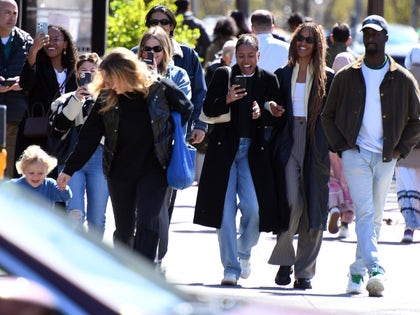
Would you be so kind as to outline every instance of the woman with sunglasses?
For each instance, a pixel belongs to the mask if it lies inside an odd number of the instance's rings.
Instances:
[[[283,157],[282,163],[285,167],[287,197],[290,209],[290,217],[288,229],[279,232],[276,244],[269,260],[269,264],[281,265],[274,281],[279,285],[288,285],[291,281],[290,275],[294,272],[294,289],[311,289],[311,280],[315,274],[316,261],[321,245],[323,235],[327,222],[329,189],[328,185],[330,170],[328,143],[320,122],[320,117],[333,76],[333,72],[325,66],[326,48],[326,40],[321,26],[314,23],[305,23],[298,26],[294,33],[290,44],[288,62],[286,66],[275,71],[278,78],[289,125],[280,136],[282,142],[278,149]],[[296,254],[293,244],[293,239],[297,233],[298,237]]]
[[[153,59],[148,65],[150,69],[159,75],[167,78],[173,81],[184,94],[191,100],[191,84],[187,72],[183,69],[175,65],[172,59],[172,47],[169,35],[160,27],[150,27],[144,34],[140,41],[138,55],[139,59],[146,61],[149,52],[153,52]]]
[[[80,55],[76,63],[75,72],[78,82],[78,88],[74,91],[62,95],[51,104],[51,125],[49,137],[50,152],[58,158],[58,172],[62,170],[65,161],[73,150],[79,138],[79,133],[91,110],[94,103],[92,96],[88,89],[88,84],[94,79],[101,61],[98,55],[94,52]],[[102,163],[103,147],[103,141],[101,141],[96,150],[88,161],[80,170],[75,172],[68,184],[73,192],[72,198],[67,203],[67,212],[69,216],[82,224],[86,219],[89,229],[94,229],[103,237],[105,226],[105,216],[107,204],[109,196],[106,180],[103,173]],[[85,209],[85,194],[87,198],[86,207]]]
[[[48,151],[48,146],[47,135],[34,138],[24,135],[24,129],[26,120],[29,112],[35,116],[45,116],[49,111],[52,102],[61,95],[69,91],[73,91],[77,88],[76,77],[74,73],[74,69],[77,57],[77,51],[71,35],[69,31],[60,25],[48,25],[48,35],[41,32],[36,35],[34,39],[34,43],[30,49],[20,76],[20,85],[24,90],[28,92],[28,111],[25,115],[19,127],[16,151],[16,157],[19,157],[25,148],[31,144],[39,144],[43,149]]]
[[[153,52],[153,57],[152,64],[148,64],[149,68],[154,72],[161,76],[169,79],[174,82],[179,89],[185,94],[188,99],[191,99],[191,86],[188,74],[185,70],[175,65],[172,59],[172,47],[170,38],[163,28],[156,26],[151,26],[143,36],[140,42],[138,55],[144,62],[147,57],[149,52]],[[156,269],[159,271],[163,271],[162,266],[162,261],[167,252],[168,247],[169,227],[171,212],[168,216],[168,209],[170,205],[170,198],[174,192],[169,186],[165,200],[159,219],[159,243],[156,261]]]

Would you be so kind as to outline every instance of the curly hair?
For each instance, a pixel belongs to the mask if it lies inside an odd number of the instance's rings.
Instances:
[[[63,51],[61,57],[61,62],[63,67],[69,69],[75,69],[76,62],[78,54],[76,46],[74,42],[71,33],[67,29],[60,25],[50,24],[52,25],[48,25],[48,29],[54,28],[60,32],[63,36],[65,42],[67,42],[67,47]],[[50,60],[47,54],[44,49],[40,49],[38,53],[40,60],[46,61]]]
[[[311,136],[313,135],[315,129],[316,121],[321,112],[326,94],[326,85],[327,81],[326,68],[326,40],[322,26],[313,22],[308,22],[299,25],[293,34],[290,44],[288,60],[288,66],[294,67],[298,61],[299,58],[297,44],[297,35],[299,35],[303,29],[308,29],[315,39],[315,41],[311,58],[311,62],[314,72],[313,85],[311,115],[308,124]]]
[[[144,34],[140,41],[138,53],[139,60],[141,58],[144,47],[146,42],[151,38],[156,39],[160,44],[162,46],[164,55],[161,63],[158,67],[162,75],[165,76],[168,65],[172,57],[172,47],[171,40],[167,33],[161,27],[157,26],[158,27],[150,27]]]
[[[105,104],[103,108],[101,108],[100,112],[105,112],[115,107],[118,101],[118,94],[109,86],[110,82],[118,82],[125,85],[127,92],[123,94],[125,95],[129,92],[137,92],[142,94],[146,97],[148,94],[150,86],[156,81],[156,76],[152,75],[145,63],[139,60],[136,54],[125,48],[119,47],[111,50],[104,58],[98,69],[99,70],[92,83],[91,93],[98,97],[98,101]]]

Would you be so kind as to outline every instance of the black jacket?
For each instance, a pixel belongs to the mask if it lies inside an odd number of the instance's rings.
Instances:
[[[277,232],[283,229],[287,229],[289,211],[287,203],[284,199],[278,199],[284,197],[284,193],[279,193],[278,189],[285,189],[277,186],[278,182],[270,154],[270,134],[271,128],[281,128],[284,118],[275,118],[263,108],[266,101],[275,101],[281,105],[278,82],[274,75],[257,67],[252,84],[253,88],[247,92],[251,99],[257,101],[260,106],[262,115],[260,119],[252,120],[250,127],[252,143],[248,154],[250,168],[258,200],[260,219],[260,230]],[[209,142],[200,180],[194,218],[194,223],[211,227],[220,228],[223,212],[225,196],[228,182],[230,169],[239,145],[239,137],[236,131],[236,124],[240,124],[233,108],[240,105],[234,102],[230,104],[232,120],[227,123],[215,124],[208,136]],[[203,109],[208,116],[217,116],[228,112],[229,108],[225,100],[228,93],[228,71],[225,66],[217,69],[209,88]],[[240,73],[240,68],[236,64],[232,69],[231,78]],[[285,180],[280,178],[280,182]]]
[[[23,65],[27,57],[30,48],[33,43],[32,37],[26,32],[15,26],[14,30],[12,46],[9,57],[7,60],[4,51],[5,47],[1,41],[0,44],[0,75],[4,77],[5,79],[13,77],[20,76]],[[6,93],[0,93],[0,104],[3,104],[7,106],[7,123],[16,123],[20,122],[27,107],[27,99],[25,91],[10,91]]]
[[[325,231],[328,213],[328,205],[329,189],[328,184],[330,172],[330,167],[328,143],[321,124],[320,115],[317,119],[313,141],[306,141],[303,175],[304,191],[306,206],[308,212],[310,229],[311,228]],[[276,70],[275,74],[278,78],[280,86],[281,94],[284,98],[285,113],[287,117],[288,123],[287,127],[282,130],[277,139],[277,157],[285,166],[290,156],[293,144],[293,118],[292,91],[292,80],[293,68],[287,65],[283,68]],[[327,94],[333,78],[333,72],[327,69]],[[308,100],[308,122],[311,116],[312,87]],[[311,138],[308,134],[306,139]]]
[[[169,162],[172,146],[173,124],[170,118],[170,110],[180,111],[183,125],[187,122],[191,114],[193,107],[192,103],[188,100],[184,93],[177,88],[170,80],[162,78],[151,86],[147,99],[153,134],[154,142],[154,152],[162,168],[165,170]],[[102,136],[105,136],[103,164],[105,177],[109,175],[114,156],[118,149],[118,132],[120,121],[119,108],[118,104],[112,109],[101,115],[98,111],[105,105],[97,102],[93,108],[81,130],[78,143],[74,151],[67,160],[66,165],[63,172],[70,175],[81,168],[89,159],[96,149]]]

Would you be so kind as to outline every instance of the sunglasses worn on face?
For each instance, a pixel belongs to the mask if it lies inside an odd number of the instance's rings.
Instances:
[[[164,26],[170,25],[171,23],[172,22],[168,19],[159,19],[161,20],[156,19],[152,19],[149,21],[149,25],[152,26],[158,26],[160,24]]]
[[[162,51],[163,49],[164,48],[160,45],[158,46],[154,46],[152,47],[148,46],[144,46],[142,50],[145,51],[152,51],[157,53]]]
[[[304,41],[306,41],[307,44],[314,44],[315,42],[315,38],[313,37],[305,37],[302,35],[297,35],[296,39],[301,42]]]

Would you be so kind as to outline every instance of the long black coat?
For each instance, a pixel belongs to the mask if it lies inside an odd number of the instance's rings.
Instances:
[[[305,190],[304,191],[309,219],[309,227],[314,229],[325,230],[328,216],[328,205],[329,189],[328,184],[330,172],[330,166],[328,144],[319,116],[316,123],[314,141],[307,141],[304,160],[303,178]],[[277,157],[284,166],[286,164],[290,156],[293,144],[293,118],[292,91],[292,78],[293,68],[289,66],[285,66],[284,68],[278,69],[275,73],[279,81],[281,94],[284,98],[284,104],[288,121],[287,125],[278,136],[275,141],[277,145],[276,149]],[[327,94],[333,78],[333,72],[327,69]],[[308,101],[308,122],[311,116],[311,109],[313,89],[312,87]],[[309,135],[305,138],[309,140]]]
[[[276,176],[271,159],[270,141],[272,129],[281,129],[286,120],[282,118],[275,118],[263,108],[266,101],[273,100],[281,104],[278,82],[273,74],[258,68],[253,78],[252,90],[246,90],[251,100],[256,100],[262,110],[262,117],[252,121],[252,143],[248,155],[251,172],[258,199],[260,219],[260,230],[277,232],[288,227],[289,211],[285,197],[284,184],[280,188],[278,183],[284,183],[284,169],[280,168],[280,175]],[[227,123],[215,124],[213,129],[208,136],[209,142],[200,180],[195,211],[194,223],[216,228],[220,228],[222,220],[223,210],[230,169],[239,145],[239,138],[236,133],[233,121],[237,118],[232,109],[232,121]],[[203,109],[208,116],[217,116],[227,112],[230,108],[226,104],[225,99],[228,92],[228,81],[229,73],[225,66],[217,69],[208,90]],[[240,73],[239,67],[235,64],[232,68],[231,78]],[[235,102],[230,105],[235,106]]]

